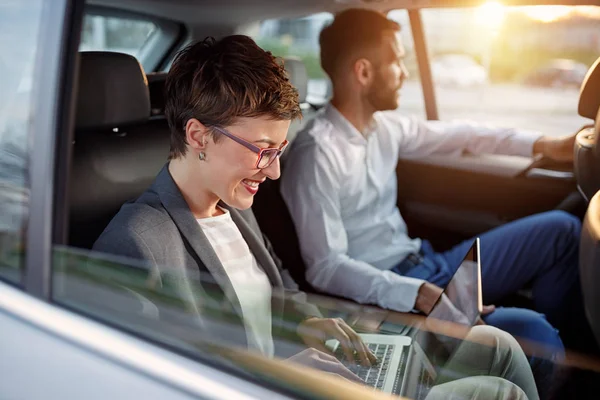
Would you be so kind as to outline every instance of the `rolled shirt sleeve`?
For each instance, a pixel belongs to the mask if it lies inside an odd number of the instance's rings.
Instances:
[[[394,111],[383,113],[378,118],[378,123],[397,136],[400,158],[414,159],[436,154],[450,154],[459,155],[465,152],[478,155],[485,154],[497,154],[529,157],[533,155],[533,144],[542,137],[541,132],[500,127],[467,121],[424,121],[417,118],[409,118]]]

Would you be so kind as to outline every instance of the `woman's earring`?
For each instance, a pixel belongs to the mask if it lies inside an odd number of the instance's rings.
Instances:
[[[200,152],[198,156],[200,161],[204,161],[206,160],[206,156],[204,152]]]

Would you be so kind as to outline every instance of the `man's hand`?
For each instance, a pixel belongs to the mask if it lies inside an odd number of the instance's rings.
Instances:
[[[427,315],[429,315],[436,303],[443,293],[443,289],[431,283],[426,282],[420,287],[415,304],[415,309],[423,312]],[[462,312],[458,311],[450,301],[444,295],[443,300],[446,300],[446,306],[440,311],[456,311],[456,315],[435,316],[438,318],[449,321],[460,323],[461,321],[460,316],[464,316]],[[482,313],[483,316],[493,313],[492,312],[496,310],[494,305],[483,306]],[[485,325],[485,322],[479,317],[475,325]]]
[[[342,377],[351,381],[364,384],[364,381],[352,372],[334,357],[330,355],[313,348],[309,348],[287,359],[289,361],[305,366],[341,376]]]
[[[533,154],[540,154],[552,160],[560,162],[572,162],[574,158],[574,145],[576,137],[576,134],[558,137],[542,137],[534,143],[533,150]]]
[[[414,308],[421,311],[427,315],[429,315],[434,306],[442,294],[444,290],[435,285],[428,282],[424,282],[419,289]]]
[[[485,306],[485,304],[482,309],[481,315],[484,316],[488,315],[495,311],[495,305],[489,305]],[[476,322],[476,325],[486,325],[486,324],[481,317],[479,317]]]
[[[340,318],[322,318],[312,317],[302,322],[298,328],[298,334],[307,346],[312,347],[326,353],[332,353],[325,347],[325,340],[332,338],[338,339],[345,355],[349,362],[355,363],[355,352],[363,365],[370,366],[377,362],[377,358],[373,355],[357,333]]]

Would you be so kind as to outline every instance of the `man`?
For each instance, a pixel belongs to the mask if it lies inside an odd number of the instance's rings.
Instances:
[[[354,9],[339,14],[320,36],[322,67],[332,80],[333,97],[330,103],[295,139],[286,164],[281,190],[298,232],[302,255],[307,266],[306,278],[315,288],[333,294],[399,311],[419,310],[428,313],[472,242],[465,242],[444,253],[436,253],[428,242],[409,238],[406,226],[396,205],[397,188],[396,165],[399,157],[416,158],[432,154],[489,153],[528,156],[539,154],[558,161],[571,161],[574,137],[548,138],[535,133],[466,123],[426,122],[401,116],[396,111],[400,88],[408,75],[403,62],[405,51],[398,37],[399,25],[378,12]],[[573,310],[581,310],[577,264],[580,221],[564,212],[550,212],[520,220],[481,235],[481,256],[483,260],[483,295],[487,304],[495,303],[532,281],[535,308],[557,327],[565,331],[572,326]],[[485,321],[517,336],[536,340],[551,346],[562,346],[557,334],[543,316],[530,310],[488,308]],[[584,319],[583,313],[578,313],[578,321]]]

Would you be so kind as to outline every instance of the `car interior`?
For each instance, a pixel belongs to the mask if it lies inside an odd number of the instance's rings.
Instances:
[[[124,58],[118,61],[115,54],[83,51],[80,55],[79,83],[69,198],[69,245],[88,249],[123,202],[141,194],[167,159],[169,142],[167,124],[163,114],[162,86],[167,75],[159,69],[143,74]],[[400,189],[398,203],[409,226],[411,235],[425,237],[441,249],[506,222],[535,213],[555,209],[564,209],[582,217],[587,207],[580,193],[590,197],[599,189],[595,145],[594,126],[582,127],[577,146],[575,170],[542,159],[534,160],[500,156],[474,156],[466,154],[461,157],[437,156],[419,160],[401,160],[398,165]],[[171,19],[185,24],[194,38],[223,35],[236,32],[252,22],[274,17],[296,17],[324,11],[334,12],[351,6],[367,6],[383,9],[401,8],[416,9],[419,2],[359,2],[319,1],[278,3],[277,8],[267,1],[227,1],[217,6],[209,1],[186,2],[116,2],[104,0],[88,2],[95,12],[109,9]],[[270,181],[257,195],[253,209],[266,235],[272,241],[277,252],[303,289],[310,290],[304,279],[302,263],[292,222],[279,193],[277,181]],[[301,60],[289,57],[284,63],[292,82],[298,89],[304,114],[303,120],[292,125],[287,138],[292,141],[296,133],[314,114],[318,107],[307,103],[308,76]],[[591,69],[582,88],[578,109],[581,116],[594,120],[599,103],[596,89],[600,83],[600,69],[597,62]],[[281,165],[285,169],[285,156]]]
[[[82,51],[78,52],[74,126],[68,182],[66,229],[58,234],[57,244],[89,250],[123,203],[137,197],[150,186],[159,171],[168,160],[170,136],[164,110],[163,88],[170,63],[179,48],[193,40],[248,32],[257,21],[273,18],[295,18],[323,12],[333,13],[352,7],[368,7],[380,10],[406,9],[415,22],[421,8],[480,5],[482,1],[470,0],[443,1],[383,0],[221,0],[88,0],[86,12],[91,15],[112,15],[151,20],[156,22],[175,21],[181,29],[171,31],[172,43],[164,46],[163,54],[153,57],[143,66],[137,58],[123,53],[104,51]],[[561,209],[581,217],[584,222],[580,253],[580,267],[588,318],[600,344],[600,165],[600,58],[590,69],[580,91],[578,109],[579,115],[590,120],[589,125],[572,127],[577,136],[574,167],[540,159],[500,156],[433,156],[421,160],[399,160],[398,204],[413,236],[428,238],[437,249],[445,249],[463,240],[510,221],[539,212]],[[302,290],[317,293],[306,281],[295,228],[279,191],[279,182],[267,180],[256,195],[253,210],[264,233],[272,243],[275,251]],[[298,91],[304,118],[292,124],[287,137],[290,142],[322,105],[308,100],[309,78],[306,65],[298,57],[286,56],[283,61],[291,81]],[[434,93],[432,78],[422,74],[429,69],[420,65],[423,93]],[[416,41],[423,37],[423,28],[418,22],[410,26]],[[419,63],[428,63],[427,50],[416,46]],[[561,1],[547,0],[548,3],[594,4],[584,0]],[[424,102],[435,109],[435,96],[425,97]],[[507,299],[507,303],[526,301],[527,293],[522,293],[525,299]],[[528,4],[537,2],[512,0],[509,4]],[[280,164],[285,171],[285,155]]]

